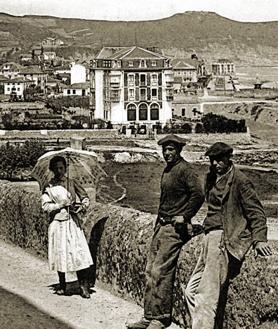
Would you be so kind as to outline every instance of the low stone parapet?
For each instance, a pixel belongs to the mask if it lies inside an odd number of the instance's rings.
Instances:
[[[92,270],[93,281],[95,273],[98,280],[115,293],[125,298],[131,299],[142,305],[145,277],[144,273],[149,246],[153,230],[153,224],[156,216],[131,209],[105,204],[96,203],[89,209],[85,229],[95,264]],[[277,281],[278,271],[278,259],[274,256],[268,259],[255,259],[250,253],[243,266],[241,273],[231,285],[226,312],[225,328],[233,329],[244,328],[275,328],[267,325],[270,322],[277,325],[278,315],[277,305],[278,295]],[[40,196],[38,192],[33,192],[3,181],[0,185],[0,211],[1,215],[0,226],[0,236],[24,248],[28,248],[41,255],[46,256],[47,252],[47,232],[49,221],[46,215],[42,213],[40,203]],[[183,249],[180,258],[175,285],[174,306],[174,319],[187,329],[187,311],[182,288],[188,281],[197,260],[202,237],[200,236],[187,243]],[[277,250],[277,243],[273,242],[273,247]]]

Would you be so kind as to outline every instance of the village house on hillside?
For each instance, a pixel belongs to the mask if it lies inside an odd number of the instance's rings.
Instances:
[[[239,86],[238,80],[236,77],[235,65],[234,65],[233,61],[232,61],[228,59],[218,59],[218,60],[212,63],[212,69],[213,79],[209,85],[209,89],[219,91],[236,91],[240,89]]]
[[[174,78],[179,77],[180,77],[182,82],[197,82],[197,70],[196,66],[189,64],[183,59],[173,59],[171,62],[172,67],[174,76]]]
[[[63,41],[57,38],[48,37],[46,38],[41,42],[41,46],[44,48],[54,48],[62,46],[64,43]]]
[[[26,81],[25,81],[21,78],[13,78],[15,79],[11,79],[4,81],[4,95],[10,96],[10,99],[17,100],[22,100],[24,97],[24,91],[26,87]]]
[[[89,96],[90,94],[90,86],[89,82],[84,82],[82,83],[76,83],[72,84],[69,86],[64,86],[63,89],[63,96]]]
[[[174,78],[174,93],[177,94],[181,93],[196,94],[198,89],[204,88],[210,79],[210,75],[208,74],[206,66],[204,60],[199,60],[196,55],[192,55],[192,57],[188,59],[181,59],[175,58],[171,60],[171,65],[173,70]]]
[[[174,100],[172,104],[172,113],[174,117],[180,117],[186,119],[193,120],[200,120],[203,114],[203,110],[202,105],[198,96],[187,96],[183,94],[178,94],[180,95],[175,95]]]
[[[95,109],[94,113],[96,119],[110,120],[113,125],[131,124],[139,124],[151,127],[159,123],[164,124],[172,118],[173,82],[173,75],[168,58],[158,53],[139,47],[136,46],[132,47],[106,47],[102,49],[97,57],[92,63],[91,70],[91,91],[93,95],[93,102]]]
[[[5,78],[10,79],[14,79],[19,76],[20,71],[23,69],[23,68],[24,67],[19,64],[14,62],[6,62],[8,63],[4,63],[0,68],[0,72]]]
[[[41,70],[38,66],[30,66],[26,67],[22,67],[24,68],[19,72],[19,77],[23,78],[24,80],[28,80],[33,81],[33,83],[36,87],[40,87],[42,91],[45,91],[47,79],[47,74]]]

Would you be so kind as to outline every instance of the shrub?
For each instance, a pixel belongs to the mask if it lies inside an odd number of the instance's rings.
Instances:
[[[202,124],[201,123],[197,123],[195,127],[195,133],[204,133],[204,128]]]
[[[84,108],[88,109],[90,105],[89,102],[89,97],[87,96],[62,96],[64,97],[55,98],[51,98],[47,99],[46,103],[46,107],[54,110],[54,112],[58,113],[62,113],[62,110],[67,108],[74,107]]]
[[[238,120],[229,119],[221,115],[217,115],[212,113],[207,113],[209,114],[204,115],[201,120],[203,125],[204,131],[207,133],[234,133],[245,132],[247,131],[246,124],[244,119]]]

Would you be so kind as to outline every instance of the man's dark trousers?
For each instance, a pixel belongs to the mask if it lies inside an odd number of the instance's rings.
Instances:
[[[146,271],[146,286],[145,291],[144,314],[145,318],[151,320],[155,319],[164,321],[167,326],[171,323],[173,292],[177,263],[180,252],[183,246],[189,239],[186,229],[179,231],[176,230],[172,223],[164,225],[157,223],[155,227],[154,233],[150,247]]]

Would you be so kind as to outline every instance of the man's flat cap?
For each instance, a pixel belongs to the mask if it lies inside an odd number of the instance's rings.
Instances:
[[[167,144],[172,143],[178,144],[182,146],[186,145],[187,140],[176,135],[172,134],[170,135],[168,135],[158,141],[158,145],[163,145]]]
[[[206,151],[205,156],[214,157],[218,157],[224,155],[228,155],[233,153],[233,148],[229,145],[222,142],[216,142]]]

